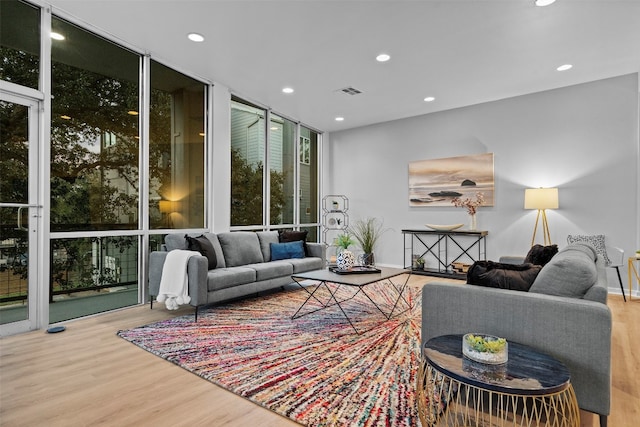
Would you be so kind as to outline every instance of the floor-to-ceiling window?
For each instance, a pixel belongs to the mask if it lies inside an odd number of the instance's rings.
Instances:
[[[264,206],[263,202],[266,129],[265,124],[266,110],[232,99],[231,106],[231,203],[230,207],[231,227],[254,226],[262,226],[264,222]]]
[[[150,64],[151,92],[149,123],[149,215],[150,229],[160,229],[201,228],[205,227],[205,110],[206,88],[204,84],[152,60]]]
[[[61,19],[53,17],[51,27],[56,37],[52,39],[51,60],[51,169],[50,198],[51,258],[50,321],[54,322],[138,303],[138,240],[136,236],[118,235],[117,230],[139,230],[140,170],[140,133],[139,129],[141,56]],[[92,297],[81,303],[77,302],[83,297]],[[113,235],[96,234],[106,231]]]
[[[261,107],[253,105],[238,98],[233,98],[231,106],[231,228],[260,229],[297,228],[309,230],[308,239],[315,242],[318,235],[319,133]]]
[[[318,235],[318,204],[319,196],[318,192],[319,180],[319,142],[320,134],[313,130],[304,126],[300,126],[299,151],[299,220],[301,229],[308,230],[308,239],[313,240],[317,239]]]

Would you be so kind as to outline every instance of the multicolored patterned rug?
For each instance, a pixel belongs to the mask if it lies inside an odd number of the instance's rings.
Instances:
[[[388,321],[362,294],[342,305],[362,333],[357,335],[336,306],[291,321],[291,316],[300,306],[308,294],[302,289],[285,291],[202,310],[195,324],[193,315],[183,316],[137,328],[118,332],[119,336],[156,355],[174,363],[195,374],[277,413],[306,426],[419,426],[416,404],[415,384],[420,352],[420,300],[417,290],[408,288],[404,296],[414,308]],[[388,312],[394,302],[389,298],[388,285],[383,282],[367,287],[367,292]],[[340,294],[344,296],[354,288],[341,287]]]

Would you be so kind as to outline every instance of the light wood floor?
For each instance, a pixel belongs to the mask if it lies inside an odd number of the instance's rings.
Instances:
[[[188,307],[169,313],[161,305],[152,310],[146,305],[66,323],[67,330],[56,335],[38,331],[0,339],[0,425],[5,426],[205,426],[293,426],[297,424],[216,386],[117,337],[117,331],[192,312]],[[612,407],[609,427],[635,427],[640,423],[640,298],[624,304],[622,297],[610,296],[609,303],[613,313],[613,362]],[[598,426],[597,416],[581,411],[582,426]],[[413,276],[412,285],[420,286],[431,278]]]

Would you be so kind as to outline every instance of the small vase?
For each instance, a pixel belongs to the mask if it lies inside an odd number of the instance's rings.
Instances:
[[[470,217],[470,221],[469,230],[473,230],[473,231],[477,230],[477,221],[476,214],[471,214]]]
[[[350,250],[344,250],[338,254],[336,264],[337,268],[341,270],[348,270],[352,268],[355,263],[355,256]]]

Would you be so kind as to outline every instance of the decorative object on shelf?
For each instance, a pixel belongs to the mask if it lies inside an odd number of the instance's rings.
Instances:
[[[336,211],[340,210],[339,209],[339,205],[338,201],[334,200],[332,203],[332,209]]]
[[[421,257],[416,259],[416,269],[419,270],[424,270],[425,263],[425,259]]]
[[[409,162],[409,207],[441,207],[450,206],[451,199],[457,197],[467,197],[479,191],[483,191],[485,198],[484,206],[494,206],[494,156],[492,152],[480,154]]]
[[[545,209],[558,209],[559,205],[558,194],[558,188],[538,188],[536,189],[525,189],[524,209],[537,209],[537,215],[533,233],[531,246],[535,245],[535,239],[539,220],[542,215],[542,224],[545,246],[551,245],[551,241],[549,229]]]
[[[429,224],[425,224],[425,226],[434,230],[439,231],[452,231],[462,227],[464,224],[460,223],[458,224],[445,225]]]
[[[508,344],[506,339],[497,337],[492,335],[480,334],[470,334],[463,335],[462,343],[463,355],[474,361],[489,364],[499,364],[506,363],[508,359]]]
[[[457,207],[462,207],[466,208],[468,213],[470,217],[470,223],[469,230],[477,230],[477,221],[476,217],[477,209],[479,206],[483,205],[484,201],[484,196],[483,192],[476,192],[475,199],[467,198],[461,199],[460,197],[456,197],[451,200],[452,204]]]
[[[347,270],[353,267],[355,263],[355,257],[353,253],[347,248],[355,243],[350,234],[348,232],[339,235],[336,237],[335,244],[338,248],[339,252],[336,259],[336,264],[339,269],[343,270]]]
[[[383,229],[383,222],[373,217],[366,218],[357,220],[349,229],[350,233],[354,236],[364,253],[362,265],[375,265],[374,252],[375,246],[380,237],[389,229]]]

